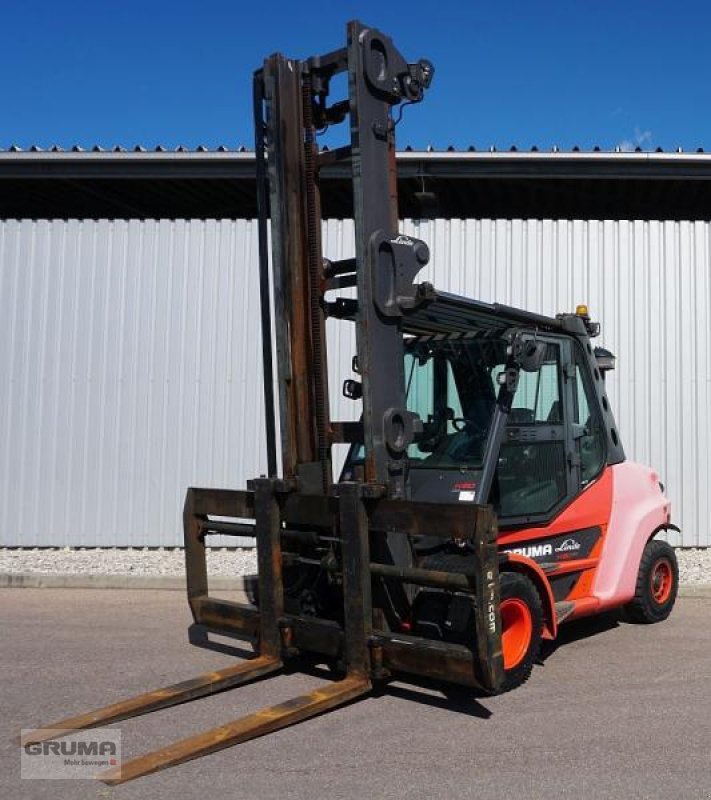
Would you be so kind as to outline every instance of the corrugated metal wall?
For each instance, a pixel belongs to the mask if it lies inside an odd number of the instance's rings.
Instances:
[[[261,361],[256,320],[257,297],[256,242],[251,222],[241,221],[82,222],[10,221],[0,225],[0,539],[6,544],[139,545],[174,545],[182,542],[181,511],[187,485],[241,486],[245,478],[265,469],[262,457]]]
[[[10,545],[173,545],[181,542],[180,514],[186,485],[239,486],[264,469],[255,225],[248,220],[142,222],[0,221],[0,543]],[[710,224],[678,222],[436,220],[404,223],[403,230],[428,242],[434,257],[420,276],[441,288],[491,301],[496,300],[551,314],[586,301],[604,329],[600,341],[619,356],[609,389],[628,456],[653,465],[663,477],[675,506],[675,519],[684,528],[683,545],[710,545],[709,520],[711,341]],[[347,375],[353,349],[351,326],[329,322],[330,347],[344,369],[331,371],[333,416],[351,418],[354,405],[339,396],[340,383]],[[331,259],[353,255],[353,222],[332,220],[324,224],[324,249]]]

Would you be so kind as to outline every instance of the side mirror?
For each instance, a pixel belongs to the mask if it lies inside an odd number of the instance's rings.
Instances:
[[[547,344],[544,342],[529,340],[524,342],[519,358],[519,362],[520,368],[526,372],[535,372],[539,370],[544,362],[547,348]]]

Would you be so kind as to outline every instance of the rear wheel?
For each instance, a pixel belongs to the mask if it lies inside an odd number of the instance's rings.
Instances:
[[[500,606],[502,633],[502,650],[504,665],[504,680],[498,693],[506,692],[521,685],[527,680],[540,653],[543,618],[542,606],[539,594],[530,579],[523,575],[512,572],[503,572],[500,576],[501,601]]]
[[[678,589],[678,565],[673,548],[662,540],[651,540],[646,545],[641,558],[634,598],[624,608],[626,618],[631,622],[649,624],[662,621],[668,617],[674,605]]]

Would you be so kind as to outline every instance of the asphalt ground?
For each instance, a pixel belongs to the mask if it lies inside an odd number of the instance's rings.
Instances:
[[[613,615],[569,624],[523,688],[496,698],[466,698],[453,704],[434,688],[395,683],[376,695],[271,735],[114,788],[94,781],[21,780],[19,746],[13,741],[21,729],[52,721],[235,662],[233,656],[189,645],[186,632],[191,619],[182,593],[165,591],[0,589],[0,798],[109,798],[234,799],[293,798],[518,798],[615,798],[711,798],[711,601],[704,598],[681,598],[669,621],[653,626],[627,625]],[[287,674],[121,723],[124,759],[307,691],[328,679],[327,674]]]

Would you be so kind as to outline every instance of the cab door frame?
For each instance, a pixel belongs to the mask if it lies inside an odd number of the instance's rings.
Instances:
[[[559,358],[558,367],[558,395],[560,403],[560,422],[545,424],[507,424],[502,448],[509,442],[532,443],[563,442],[565,465],[565,492],[553,506],[545,512],[507,516],[498,511],[502,527],[509,528],[543,525],[550,522],[580,494],[581,490],[580,456],[578,442],[583,433],[583,427],[573,422],[573,413],[575,398],[575,363],[573,355],[574,344],[570,336],[558,336],[550,333],[542,334],[536,331],[525,331],[523,335],[525,339],[555,345],[558,349]],[[500,465],[502,456],[500,450],[498,458]]]

